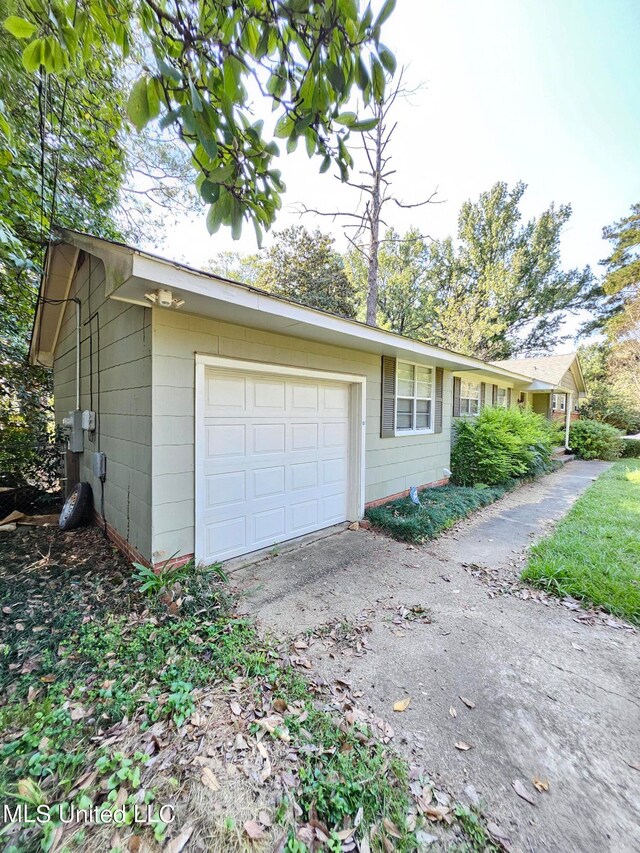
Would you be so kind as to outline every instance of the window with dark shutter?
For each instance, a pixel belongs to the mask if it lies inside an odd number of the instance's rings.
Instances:
[[[481,381],[480,386],[480,407],[484,406],[486,402],[486,383]]]
[[[391,437],[395,435],[395,408],[396,404],[395,400],[396,382],[396,357],[382,356],[381,409],[381,437]]]
[[[435,371],[435,389],[434,412],[434,433],[441,433],[443,426],[443,379],[444,371],[442,367],[437,367]]]

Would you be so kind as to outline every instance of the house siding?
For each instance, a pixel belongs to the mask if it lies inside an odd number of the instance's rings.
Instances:
[[[76,274],[70,295],[81,299],[81,363],[80,406],[82,410],[91,408],[90,333],[93,337],[93,408],[98,417],[97,429],[92,441],[86,432],[80,462],[80,480],[91,483],[96,511],[100,513],[101,483],[93,474],[93,451],[104,451],[107,458],[107,474],[104,486],[105,516],[111,529],[148,561],[151,557],[151,310],[105,298],[105,272],[102,262],[88,255]],[[76,325],[75,304],[69,303],[64,313],[54,359],[55,418],[57,425],[75,407],[76,381]],[[90,326],[84,324],[96,311],[99,317]]]
[[[443,372],[443,428],[440,434],[380,438],[381,396],[381,355],[337,347],[177,312],[154,309],[153,314],[153,480],[153,560],[158,561],[176,554],[194,553],[195,476],[194,472],[195,400],[195,354],[215,355],[280,365],[365,375],[366,381],[365,503],[404,491],[410,487],[443,480],[443,469],[449,465],[452,379],[450,371]]]

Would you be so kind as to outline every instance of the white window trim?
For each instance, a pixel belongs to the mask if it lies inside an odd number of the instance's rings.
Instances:
[[[425,435],[434,433],[435,408],[435,392],[436,370],[433,365],[415,363],[402,359],[398,359],[396,363],[395,380],[394,435],[398,437],[410,435]],[[413,423],[416,424],[416,404],[417,400],[427,400],[431,402],[430,411],[430,427],[426,429],[398,429],[397,424],[397,403],[398,399],[406,399],[413,400]],[[399,364],[405,364],[414,367],[414,396],[410,397],[398,394],[399,372]],[[429,369],[431,372],[431,397],[420,397],[416,396],[417,384],[417,368]]]
[[[496,406],[498,407],[509,408],[509,402],[508,404],[509,394],[509,390],[507,386],[503,386],[498,384],[497,387],[498,391],[496,395]],[[504,390],[504,403],[500,403],[499,398],[499,392]]]
[[[560,393],[553,393],[552,396],[552,411],[555,411],[564,413],[566,410],[566,394]]]
[[[460,386],[460,417],[476,417],[479,415],[481,407],[482,391],[482,383],[469,380],[462,379]],[[468,397],[462,395],[462,383],[470,384],[474,384],[478,386],[477,397]],[[468,401],[477,400],[478,408],[477,412],[462,412],[462,401],[464,400]]]

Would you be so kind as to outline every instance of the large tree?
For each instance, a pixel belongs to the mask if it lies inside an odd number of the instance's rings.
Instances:
[[[354,317],[356,312],[356,291],[345,272],[343,259],[333,247],[334,239],[318,230],[311,232],[301,226],[294,226],[276,234],[274,244],[267,250],[265,258],[260,262],[256,285],[277,295],[342,316]]]
[[[74,3],[56,3],[54,13],[40,0],[21,0],[17,13],[5,20],[5,27],[26,44],[22,59],[28,71],[66,77],[71,67],[79,75],[91,53],[105,43],[127,58],[132,42],[148,61],[132,88],[127,105],[130,117],[139,130],[158,117],[162,126],[176,129],[189,148],[201,196],[210,206],[206,224],[213,233],[221,224],[231,225],[233,237],[239,237],[244,219],[254,223],[259,240],[263,229],[272,226],[285,187],[274,162],[279,149],[273,136],[287,140],[289,151],[303,138],[309,155],[319,154],[325,170],[335,161],[345,179],[352,160],[345,143],[350,131],[371,128],[371,119],[362,124],[354,113],[343,109],[356,86],[366,105],[384,98],[385,70],[396,65],[391,52],[380,43],[381,27],[395,7],[395,0],[385,0],[376,18],[369,5],[361,15],[356,0],[205,0],[196,4],[178,0],[78,0]],[[254,114],[249,89],[259,92],[279,115],[273,135]]]
[[[523,222],[519,205],[527,185],[519,182],[511,190],[506,183],[498,182],[475,202],[467,201],[459,214],[457,241],[450,238],[436,241],[430,246],[425,288],[421,302],[423,324],[420,337],[442,346],[490,360],[506,358],[516,354],[547,351],[562,340],[561,327],[568,314],[595,305],[600,291],[589,268],[563,270],[560,257],[561,233],[571,214],[571,206],[553,204],[540,215]]]

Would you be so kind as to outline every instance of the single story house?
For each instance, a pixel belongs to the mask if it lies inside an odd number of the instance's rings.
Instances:
[[[449,473],[452,417],[475,414],[484,402],[513,406],[524,394],[537,394],[541,381],[502,364],[494,365],[279,298],[256,288],[191,268],[118,243],[63,229],[49,245],[30,349],[31,362],[53,368],[56,420],[67,427],[69,440],[66,462],[68,486],[84,480],[92,485],[97,520],[114,542],[132,558],[154,565],[169,559],[210,563],[242,555],[338,523],[361,519],[366,506],[407,492],[410,486],[446,483]]]
[[[523,392],[523,402],[538,412],[556,420],[577,419],[579,406],[586,396],[586,386],[577,352],[526,358],[517,358],[493,362],[494,364],[530,377],[534,383],[553,384],[553,388],[536,388]]]

